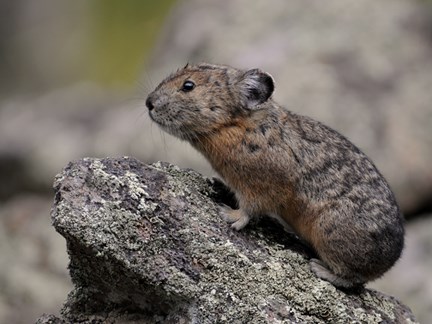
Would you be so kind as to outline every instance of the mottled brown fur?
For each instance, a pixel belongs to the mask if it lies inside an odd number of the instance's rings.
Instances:
[[[350,288],[361,285],[380,276],[392,266],[400,256],[403,246],[403,218],[389,186],[370,160],[357,148],[342,135],[315,120],[295,114],[281,107],[271,99],[274,88],[273,79],[267,74],[257,69],[245,71],[226,66],[201,64],[185,67],[167,78],[150,94],[146,102],[151,118],[169,133],[188,141],[205,156],[231,189],[235,192],[239,207],[236,211],[224,206],[221,210],[223,217],[233,223],[233,228],[242,229],[252,217],[263,214],[280,218],[315,249],[321,260],[311,260],[311,269],[320,277],[340,287]]]

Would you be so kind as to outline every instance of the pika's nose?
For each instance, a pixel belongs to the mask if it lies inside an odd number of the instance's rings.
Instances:
[[[150,111],[154,109],[154,106],[152,101],[150,97],[150,95],[146,100],[146,105]]]

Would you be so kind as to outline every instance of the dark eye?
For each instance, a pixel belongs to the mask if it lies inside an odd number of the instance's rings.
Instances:
[[[184,92],[188,92],[194,89],[195,85],[195,83],[191,81],[187,80],[189,81],[185,81],[182,86],[181,90]]]

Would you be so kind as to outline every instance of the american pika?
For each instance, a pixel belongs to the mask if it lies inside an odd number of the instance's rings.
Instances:
[[[271,97],[274,90],[274,81],[270,75],[258,69],[242,70],[226,66],[202,63],[197,65],[187,65],[162,81],[146,100],[151,119],[167,132],[189,142],[203,154],[235,194],[239,209],[222,208],[222,215],[238,230],[242,229],[253,216],[264,215],[274,216],[288,225],[315,250],[320,259],[311,259],[311,269],[319,277],[330,282],[337,287],[350,288],[358,287],[383,275],[400,257],[404,243],[404,220],[389,185],[368,157],[341,134],[317,121],[291,112],[278,105]]]

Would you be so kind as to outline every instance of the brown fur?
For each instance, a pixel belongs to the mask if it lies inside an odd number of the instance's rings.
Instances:
[[[320,277],[340,287],[354,287],[379,277],[393,265],[400,256],[403,246],[403,219],[389,186],[370,160],[357,148],[340,134],[316,121],[293,113],[276,104],[271,98],[274,88],[273,78],[259,69],[244,71],[225,66],[200,64],[195,66],[187,66],[164,80],[149,96],[146,102],[151,118],[169,133],[188,141],[206,157],[236,195],[240,209],[234,211],[226,207],[221,209],[221,215],[237,229],[243,228],[251,218],[261,214],[274,215],[281,219],[315,249],[321,260],[311,260],[311,269]]]

